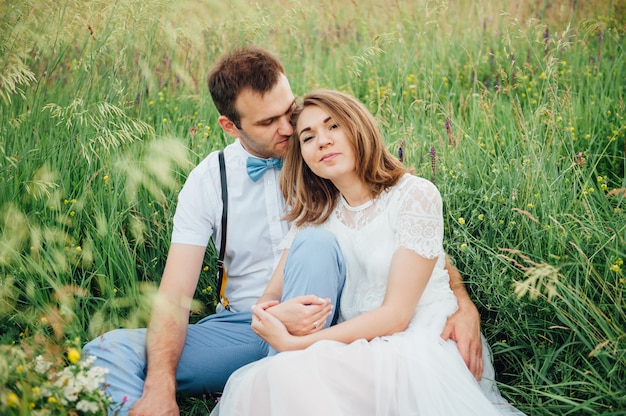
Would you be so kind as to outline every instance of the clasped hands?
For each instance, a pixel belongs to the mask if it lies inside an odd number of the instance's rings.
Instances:
[[[305,295],[293,298],[283,302],[273,300],[262,302],[252,307],[252,329],[258,335],[279,351],[291,349],[295,337],[301,337],[318,331],[324,328],[326,322],[333,310],[333,306],[328,298],[320,298],[314,295]]]

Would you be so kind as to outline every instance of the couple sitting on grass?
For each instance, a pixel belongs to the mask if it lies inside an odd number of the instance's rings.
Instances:
[[[229,216],[226,257],[229,280],[225,293],[231,304],[192,326],[186,322],[208,238],[220,241],[221,200],[217,152],[210,154],[190,175],[179,197],[170,251],[159,291],[161,302],[155,306],[149,330],[113,330],[85,346],[85,353],[98,356],[97,364],[109,368],[108,388],[114,399],[123,394],[131,400],[130,415],[179,414],[175,399],[176,389],[195,394],[220,390],[228,377],[222,398],[211,415],[484,415],[523,414],[504,400],[495,385],[492,364],[467,297],[451,289],[451,276],[460,283],[458,271],[448,263],[443,247],[443,220],[441,195],[431,182],[415,176],[388,151],[374,118],[360,102],[345,93],[327,90],[311,92],[297,106],[281,65],[270,53],[254,48],[245,48],[226,55],[209,76],[209,89],[220,114],[219,123],[226,133],[238,139],[224,150],[229,194]],[[251,156],[266,160],[269,170],[251,177],[243,174]],[[270,158],[282,158],[282,172],[276,170]]]

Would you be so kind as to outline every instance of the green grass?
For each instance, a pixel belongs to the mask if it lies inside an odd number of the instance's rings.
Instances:
[[[3,414],[30,414],[30,402],[37,409],[48,405],[29,390],[38,383],[27,363],[40,353],[57,355],[112,328],[145,326],[167,253],[176,196],[191,168],[211,151],[225,145],[204,80],[214,61],[234,45],[254,43],[272,50],[282,59],[296,95],[317,88],[337,88],[359,97],[379,119],[392,152],[404,145],[406,163],[437,184],[445,200],[446,248],[454,258],[482,315],[484,332],[493,348],[503,394],[530,415],[626,415],[626,317],[624,292],[626,288],[626,178],[626,56],[623,39],[626,32],[626,4],[622,1],[534,1],[510,2],[481,0],[462,6],[440,1],[270,2],[191,0],[184,2],[98,1],[0,0],[0,286],[0,344],[19,346],[26,352],[26,366],[0,357],[0,408]],[[208,250],[191,321],[211,311],[215,302],[213,253]],[[208,414],[211,399],[180,397],[184,415]]]

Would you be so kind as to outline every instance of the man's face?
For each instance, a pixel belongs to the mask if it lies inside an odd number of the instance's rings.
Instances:
[[[263,158],[275,157],[282,158],[285,154],[289,138],[293,132],[293,127],[289,121],[295,108],[295,98],[285,75],[281,75],[275,87],[263,96],[249,89],[245,89],[240,92],[235,102],[235,106],[240,116],[240,125],[238,129],[243,147],[252,155]]]

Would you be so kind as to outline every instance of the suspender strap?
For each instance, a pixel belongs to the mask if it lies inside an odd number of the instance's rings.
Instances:
[[[230,310],[228,299],[224,295],[226,284],[228,279],[224,263],[224,259],[226,247],[227,222],[228,204],[228,194],[226,172],[223,152],[221,149],[218,154],[220,170],[221,189],[223,205],[221,223],[221,241],[217,263],[218,271],[218,289],[219,301],[226,309]]]

